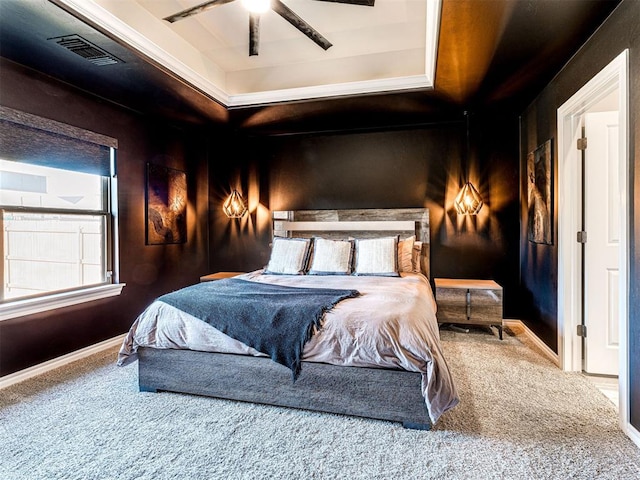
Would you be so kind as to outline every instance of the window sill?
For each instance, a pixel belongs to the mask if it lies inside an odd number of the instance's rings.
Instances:
[[[126,283],[103,285],[74,291],[55,294],[39,298],[20,300],[6,304],[0,306],[0,321],[56,309],[91,301],[119,295]]]

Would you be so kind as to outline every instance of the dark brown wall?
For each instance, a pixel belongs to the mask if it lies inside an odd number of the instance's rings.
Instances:
[[[116,336],[127,331],[133,321],[150,300],[163,293],[198,281],[199,276],[207,271],[207,228],[208,189],[206,159],[207,150],[205,138],[197,133],[150,119],[85,94],[68,86],[7,61],[0,63],[0,103],[6,106],[110,136],[118,140],[119,146],[117,155],[120,265],[120,280],[126,283],[122,295],[49,312],[0,322],[0,375],[5,375]],[[161,246],[145,246],[145,170],[147,161],[188,172],[188,240],[185,244]]]
[[[518,124],[515,116],[510,119],[487,118],[477,115],[472,123],[469,167],[471,178],[485,200],[485,205],[477,218],[460,217],[453,210],[453,201],[465,177],[465,160],[466,128],[463,120],[426,126],[359,132],[297,134],[245,139],[237,143],[246,146],[241,156],[245,161],[235,163],[231,170],[219,168],[212,172],[212,192],[229,192],[229,183],[237,182],[244,192],[261,200],[253,202],[252,217],[238,221],[226,219],[220,209],[225,194],[213,195],[211,224],[215,226],[212,236],[212,266],[214,270],[251,270],[265,265],[269,255],[270,227],[263,210],[428,207],[431,215],[431,247],[432,277],[477,278],[493,278],[505,286],[505,316],[516,317],[518,269]],[[226,184],[216,183],[216,178],[234,179]]]
[[[521,167],[525,171],[526,154],[549,138],[554,138],[554,150],[557,151],[557,109],[625,49],[629,49],[630,84],[629,121],[630,144],[629,148],[630,236],[630,264],[629,277],[630,285],[628,309],[629,315],[629,326],[630,390],[631,422],[636,428],[640,428],[640,272],[638,268],[640,260],[640,159],[636,154],[640,149],[640,136],[636,134],[638,121],[640,117],[640,2],[633,0],[625,0],[524,113],[522,117]],[[523,309],[525,322],[546,341],[551,348],[557,351],[557,275],[558,269],[557,234],[552,246],[532,245],[526,239],[527,214],[523,208],[521,215],[521,240],[522,286],[529,299],[531,308]],[[521,180],[522,192],[526,192],[526,177]],[[526,197],[521,197],[521,204],[526,206]],[[555,199],[558,192],[555,185]],[[557,201],[554,208],[557,215]],[[557,222],[554,229],[557,233]],[[557,163],[555,174],[557,179]]]

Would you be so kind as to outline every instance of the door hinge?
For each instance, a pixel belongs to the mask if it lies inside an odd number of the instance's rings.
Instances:
[[[577,149],[580,150],[586,150],[587,148],[587,138],[585,137],[583,138],[579,138],[577,141]]]
[[[578,231],[577,234],[577,242],[580,243],[587,243],[587,232],[585,231]]]
[[[587,329],[586,325],[579,324],[578,326],[577,324],[577,336],[584,337],[586,338],[587,334]]]

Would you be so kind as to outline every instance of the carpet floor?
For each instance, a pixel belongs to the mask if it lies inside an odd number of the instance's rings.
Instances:
[[[408,430],[395,423],[171,393],[140,393],[137,388],[137,362],[117,368],[114,348],[0,391],[0,478],[4,480],[95,479],[464,479],[640,479],[640,449],[620,431],[616,407],[581,374],[560,371],[520,334],[507,329],[503,341],[484,329],[464,333],[442,330],[443,347],[460,393],[461,403],[445,414],[431,431]]]

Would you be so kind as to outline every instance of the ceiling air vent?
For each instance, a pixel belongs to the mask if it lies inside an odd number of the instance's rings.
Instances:
[[[52,38],[48,39],[54,41],[59,45],[84,58],[94,64],[100,66],[115,64],[120,63],[124,63],[124,61],[109,53],[97,46],[91,43],[80,36],[76,34]]]

